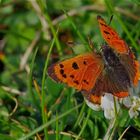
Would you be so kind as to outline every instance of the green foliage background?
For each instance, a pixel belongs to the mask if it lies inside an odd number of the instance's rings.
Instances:
[[[56,83],[47,76],[47,66],[62,59],[68,58],[77,54],[83,53],[89,50],[87,38],[89,36],[94,43],[94,46],[98,51],[104,42],[100,33],[96,17],[100,15],[105,18],[106,21],[109,21],[111,15],[114,15],[111,25],[129,45],[133,49],[138,59],[139,58],[140,50],[140,4],[139,0],[59,0],[0,0],[0,50],[4,57],[0,57],[0,129],[0,140],[13,140],[18,139],[23,140],[27,139],[64,140],[79,139],[92,140],[103,139],[107,132],[110,121],[105,119],[102,111],[97,112],[90,109],[85,104],[81,93],[65,85]],[[128,110],[124,109],[116,129],[115,134],[108,139],[119,139],[126,128],[130,127],[123,137],[136,140],[140,139],[140,118],[129,119]],[[74,42],[74,47],[70,47],[66,44],[70,41]]]

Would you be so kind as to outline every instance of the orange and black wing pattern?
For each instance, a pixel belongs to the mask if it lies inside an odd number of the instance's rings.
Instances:
[[[77,56],[63,61],[55,64],[49,67],[48,72],[49,76],[53,78],[55,81],[59,81],[67,84],[68,86],[76,88],[78,90],[84,90],[89,91],[93,88],[96,81],[98,77],[102,71],[104,67],[104,64],[101,58],[101,56],[94,53],[88,53],[80,55]]]
[[[104,19],[100,16],[98,14],[97,18],[99,25],[101,33],[106,42],[111,46],[109,47],[112,47],[116,52],[124,54],[128,54],[129,53],[129,49],[126,43],[123,39],[121,39],[117,32],[111,27],[108,25],[107,24]]]

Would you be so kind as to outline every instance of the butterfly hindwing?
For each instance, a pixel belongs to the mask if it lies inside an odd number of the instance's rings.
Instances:
[[[93,95],[102,95],[104,93],[110,93],[116,96],[117,96],[117,93],[123,92],[127,93],[125,92],[128,92],[129,86],[129,81],[120,81],[121,76],[116,77],[117,75],[118,74],[114,75],[112,74],[114,73],[110,73],[110,75],[106,73],[107,74],[103,73],[99,76],[97,83],[96,82],[95,86],[91,92],[95,94]],[[122,95],[123,97],[125,96],[123,95]],[[125,76],[125,73],[124,74]],[[128,97],[128,94],[127,95]]]
[[[99,76],[95,84],[95,85],[91,91],[92,94],[100,96],[107,92],[108,93],[114,94],[117,95],[116,93],[125,92],[127,92],[129,88],[131,85],[131,80],[128,72],[125,67],[120,61],[120,60],[113,50],[113,49],[106,45],[105,44],[102,48],[103,54],[102,53],[105,64],[105,67],[101,74]]]

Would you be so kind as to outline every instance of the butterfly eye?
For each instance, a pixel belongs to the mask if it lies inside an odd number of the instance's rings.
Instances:
[[[72,66],[74,69],[79,69],[79,67],[77,63],[75,61],[74,63],[73,61]]]

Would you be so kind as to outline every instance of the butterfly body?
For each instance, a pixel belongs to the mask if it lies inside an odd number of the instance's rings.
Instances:
[[[103,96],[106,92],[118,97],[121,98],[125,97],[129,95],[129,88],[138,83],[138,76],[139,72],[138,67],[138,63],[135,59],[135,56],[127,45],[111,27],[107,25],[103,18],[102,19],[99,15],[97,18],[99,23],[99,25],[102,35],[103,36],[105,40],[109,45],[103,45],[100,53],[93,52],[89,53],[82,54],[66,60],[57,63],[52,65],[48,68],[48,72],[49,76],[53,79],[58,82],[59,81],[67,84],[68,86],[73,87],[82,92],[85,98],[89,100],[90,102],[95,103],[100,103],[101,96]]]

